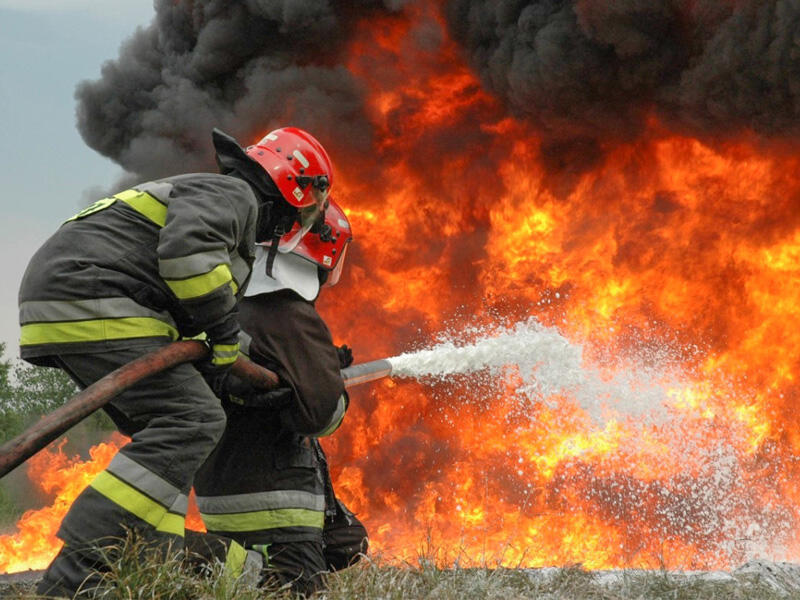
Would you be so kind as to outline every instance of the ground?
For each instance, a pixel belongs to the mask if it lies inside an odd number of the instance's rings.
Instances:
[[[447,600],[537,598],[549,600],[651,600],[699,600],[704,599],[759,600],[800,599],[800,565],[755,560],[729,572],[681,572],[630,570],[588,572],[578,568],[512,569],[441,569],[423,566],[419,568],[382,566],[367,561],[332,578],[329,591],[318,597],[328,600],[342,600],[354,598],[399,599],[425,598]],[[42,571],[29,572],[0,576],[0,597],[33,600],[32,591]],[[274,599],[290,597],[284,592],[266,593],[230,590],[225,595],[209,590],[208,598]],[[131,598],[130,590],[121,590],[103,598]],[[173,598],[190,598],[176,589]],[[145,594],[137,597],[167,597]]]

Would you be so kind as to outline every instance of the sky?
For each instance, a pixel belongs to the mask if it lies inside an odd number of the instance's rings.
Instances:
[[[120,44],[140,26],[146,26],[155,14],[150,0],[0,0],[0,190],[0,201],[3,217],[0,221],[0,343],[6,343],[4,358],[17,358],[19,332],[17,298],[20,281],[31,256],[62,222],[88,203],[94,191],[112,186],[122,173],[119,166],[89,148],[76,129],[74,89],[80,81],[98,79],[103,62],[117,58]]]

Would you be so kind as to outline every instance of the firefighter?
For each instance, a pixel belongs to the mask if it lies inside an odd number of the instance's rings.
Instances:
[[[241,351],[255,362],[277,372],[285,387],[263,395],[243,388],[232,376],[227,392],[227,426],[219,444],[198,471],[195,480],[198,507],[209,533],[235,540],[249,550],[259,551],[265,559],[261,585],[288,585],[300,595],[312,592],[324,584],[324,572],[349,567],[367,548],[367,532],[361,523],[334,495],[325,456],[317,438],[333,433],[342,422],[348,402],[340,369],[352,363],[352,353],[347,346],[335,347],[328,328],[313,305],[322,285],[331,286],[338,282],[351,236],[348,219],[335,202],[331,201],[320,224],[307,234],[292,253],[273,253],[272,247],[258,246],[252,278],[240,306]]]
[[[72,596],[80,589],[98,586],[106,562],[104,549],[132,532],[166,552],[183,548],[185,511],[194,473],[218,441],[225,427],[225,414],[214,391],[221,389],[239,350],[236,307],[250,277],[255,243],[279,239],[283,252],[296,245],[324,206],[331,185],[331,161],[319,142],[303,130],[282,127],[244,151],[232,137],[214,129],[212,139],[221,174],[199,173],[179,175],[141,184],[98,201],[65,222],[33,256],[22,279],[20,291],[21,357],[34,364],[62,368],[83,388],[117,368],[180,337],[204,334],[210,350],[207,358],[195,365],[184,364],[147,378],[112,400],[105,409],[119,430],[132,439],[73,502],[57,533],[65,545],[47,569],[37,591],[42,596]]]

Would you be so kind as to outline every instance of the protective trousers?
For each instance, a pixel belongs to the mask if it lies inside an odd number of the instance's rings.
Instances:
[[[72,596],[80,589],[95,587],[105,566],[103,549],[117,544],[131,532],[166,552],[181,550],[183,546],[184,522],[189,493],[195,472],[217,443],[225,427],[225,415],[220,403],[197,370],[191,364],[183,364],[145,379],[112,400],[105,409],[122,433],[131,437],[131,441],[122,447],[106,469],[97,476],[72,504],[57,534],[64,542],[64,547],[48,568],[37,590],[38,594]],[[160,346],[156,344],[148,348],[120,349],[100,354],[66,355],[55,357],[55,361],[82,387],[86,387],[115,369]]]
[[[327,573],[353,566],[367,552],[368,544],[367,532],[364,526],[342,502],[336,499],[335,508],[326,515],[322,541],[300,541],[285,543],[278,542],[260,547],[265,559],[265,568],[262,575],[261,585],[267,587],[271,585],[288,586],[299,595],[307,595],[324,588]]]

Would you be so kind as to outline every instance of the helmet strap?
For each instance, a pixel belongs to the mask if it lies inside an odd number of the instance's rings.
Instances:
[[[273,233],[273,238],[270,246],[269,247],[266,263],[266,270],[265,268],[266,275],[274,279],[272,272],[274,263],[278,250],[278,246],[282,233],[280,232],[282,228],[280,228]]]
[[[259,202],[259,206],[256,230],[256,242],[260,243],[268,240],[271,236],[270,223],[271,223],[273,202],[268,200]]]
[[[329,272],[319,266],[317,266],[318,276],[319,283],[321,288],[324,284],[325,284],[328,278],[329,274]]]

